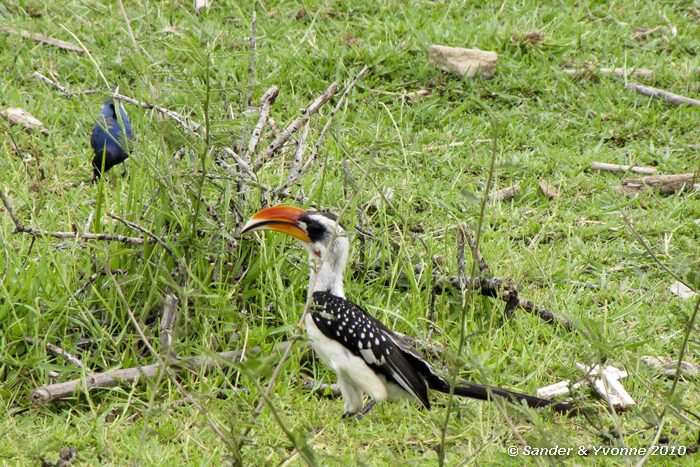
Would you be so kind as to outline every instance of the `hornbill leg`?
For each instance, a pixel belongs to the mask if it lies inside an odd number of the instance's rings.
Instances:
[[[376,403],[376,401],[375,400],[371,400],[368,404],[363,407],[355,416],[355,419],[359,421],[360,420],[368,413],[373,409]]]

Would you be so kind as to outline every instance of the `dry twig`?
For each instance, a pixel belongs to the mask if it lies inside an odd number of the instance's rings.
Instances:
[[[160,361],[151,365],[113,370],[101,373],[96,373],[86,378],[80,378],[66,382],[53,384],[37,388],[30,395],[31,403],[38,404],[47,403],[72,396],[78,389],[103,388],[114,387],[121,382],[132,383],[136,381],[141,377],[148,379],[154,378],[163,371],[166,365],[166,361]],[[208,371],[219,366],[220,362],[227,363],[235,361],[242,354],[242,350],[217,353],[214,357],[208,356],[197,356],[172,360],[167,366],[177,371],[189,370],[196,371]],[[247,352],[259,352],[259,348],[247,349]]]
[[[633,179],[627,179],[622,182],[622,186],[623,190],[629,193],[637,193],[641,192],[646,188],[651,188],[658,189],[663,194],[671,194],[679,191],[687,187],[692,187],[695,180],[695,173],[686,173],[684,174],[649,176]]]
[[[593,170],[615,172],[625,172],[629,171],[634,173],[647,175],[651,175],[657,173],[657,169],[653,167],[647,167],[624,165],[613,164],[595,161],[590,163],[590,168]]]
[[[81,54],[85,52],[82,48],[69,42],[53,38],[40,34],[25,30],[18,30],[16,31],[10,28],[2,28],[1,30],[5,35],[18,34],[25,39],[33,40],[38,42],[57,47],[61,49],[79,53]]]
[[[64,350],[60,347],[48,342],[44,342],[46,349],[55,354],[60,356],[80,369],[84,368],[82,361],[77,357]],[[35,340],[31,338],[25,337],[25,341],[31,344],[39,345],[43,342],[40,340]]]
[[[321,108],[336,93],[338,88],[336,83],[332,83],[319,97],[306,108],[301,111],[301,115],[286,127],[265,150],[263,156],[255,162],[255,170],[259,168],[276,152],[284,145],[289,138],[305,124],[307,120]]]
[[[179,300],[177,296],[173,294],[166,295],[163,309],[163,313],[160,322],[160,327],[161,333],[160,337],[162,346],[165,351],[169,351],[172,345],[173,337],[173,330],[178,318],[178,310]]]
[[[700,106],[700,100],[698,100],[675,94],[656,88],[635,83],[628,83],[625,87],[630,90],[633,90],[640,94],[648,96],[656,99],[660,99],[670,104],[678,106],[682,105],[695,106]]]

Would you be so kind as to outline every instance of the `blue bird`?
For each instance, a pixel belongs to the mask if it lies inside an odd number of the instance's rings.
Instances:
[[[123,162],[128,158],[129,143],[133,138],[132,128],[127,114],[122,104],[109,97],[104,103],[99,116],[93,128],[91,136],[91,145],[95,154],[92,162],[94,179],[97,180],[102,172],[102,166],[105,172],[114,166]],[[117,117],[116,109],[119,109],[120,117]]]

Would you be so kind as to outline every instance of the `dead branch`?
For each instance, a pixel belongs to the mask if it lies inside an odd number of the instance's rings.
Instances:
[[[637,193],[641,192],[646,188],[658,189],[661,194],[671,194],[679,191],[687,187],[692,187],[695,181],[695,173],[686,173],[684,174],[649,176],[633,179],[627,179],[622,182],[622,190],[629,193]]]
[[[539,184],[539,188],[542,193],[547,197],[551,199],[557,199],[560,195],[559,191],[553,186],[548,184],[546,181],[542,180]]]
[[[595,162],[591,162],[590,167],[593,170],[614,172],[618,173],[631,171],[630,172],[647,175],[651,175],[656,173],[657,169],[653,167],[632,166],[628,165],[620,165],[594,161]]]
[[[172,345],[174,327],[178,319],[178,309],[179,301],[178,297],[173,294],[166,295],[163,309],[163,313],[160,322],[160,328],[161,332],[160,336],[162,348],[166,351],[169,351]]]
[[[254,83],[255,71],[255,63],[256,41],[256,12],[257,11],[253,10],[251,20],[250,54],[250,58],[248,74],[248,86],[247,103],[247,107],[250,107],[252,100],[252,91]]]
[[[543,321],[554,323],[561,325],[568,331],[573,331],[573,326],[566,319],[543,307],[538,306],[529,301],[524,299],[519,296],[517,288],[513,284],[508,284],[505,280],[495,277],[485,278],[475,277],[473,282],[469,277],[463,289],[460,285],[460,281],[456,276],[438,281],[435,287],[438,293],[447,288],[453,288],[460,292],[466,289],[478,290],[482,296],[501,299],[514,308],[519,308],[531,313],[537,314]]]
[[[517,196],[520,192],[520,188],[518,184],[513,185],[505,188],[494,192],[489,195],[489,201],[505,201],[513,198]]]
[[[605,68],[584,67],[580,68],[570,68],[564,69],[564,73],[574,78],[590,73],[594,74],[597,73],[604,76],[609,76],[613,75],[619,77],[627,77],[631,76],[644,79],[652,79],[654,75],[653,70],[645,68]]]
[[[457,233],[461,232],[466,239],[473,257],[477,263],[480,273],[486,275],[491,275],[491,271],[480,252],[477,248],[475,240],[468,226],[465,224]],[[463,246],[462,249],[463,252]]]
[[[241,356],[243,351],[239,349],[234,351],[221,352],[213,356],[195,356],[181,359],[177,358],[168,362],[163,361],[149,365],[132,368],[113,370],[101,373],[96,373],[86,378],[81,378],[65,382],[48,385],[35,389],[30,395],[31,402],[35,404],[47,403],[72,396],[78,389],[105,388],[117,386],[120,382],[133,383],[140,378],[153,379],[167,367],[179,372],[184,370],[199,371],[209,371],[217,367],[222,363],[227,364],[236,360]],[[252,352],[256,353],[260,351],[259,347],[247,350],[248,353]]]
[[[130,97],[114,92],[111,96],[112,98],[135,105],[148,110],[153,110],[174,120],[187,131],[191,133],[198,134],[201,125],[197,122],[169,109],[149,103],[139,101]],[[50,86],[62,92],[69,98],[79,94],[93,94],[101,92],[96,90],[88,90],[77,93],[71,91],[66,87],[50,79],[38,72],[34,72],[33,77],[44,82]]]
[[[300,373],[298,381],[302,388],[308,391],[312,391],[318,395],[318,396],[330,398],[340,398],[341,394],[339,386],[337,383],[330,384],[324,383],[318,383],[314,380],[303,373]]]
[[[264,127],[267,122],[271,108],[277,97],[280,89],[276,86],[273,86],[267,90],[261,99],[261,109],[259,118],[251,136],[246,154],[246,160],[250,162],[257,149],[258,144]]]
[[[306,108],[301,111],[301,115],[285,128],[266,149],[262,157],[256,161],[255,166],[256,170],[260,168],[272,155],[280,149],[289,138],[305,124],[307,120],[321,108],[336,93],[338,88],[336,83],[332,83],[319,97]]]
[[[326,134],[329,129],[334,117],[342,107],[357,83],[365,74],[368,70],[368,66],[364,66],[353,78],[346,88],[331,112],[322,129],[309,159],[302,169],[302,175],[307,170],[310,165],[315,159],[320,148],[324,140]]]
[[[118,5],[122,16],[126,24],[127,30],[132,43],[133,48],[138,51],[138,45],[134,34],[127,14],[123,4],[123,0],[118,0]]]
[[[154,242],[159,244],[165,248],[168,253],[173,259],[178,267],[182,268],[182,265],[178,257],[166,242],[161,238],[149,230],[137,224],[127,220],[115,214],[111,213],[107,213],[108,216],[122,223],[128,227],[143,233],[147,235]]]
[[[64,350],[60,347],[56,345],[52,344],[48,342],[44,342],[46,349],[55,354],[60,356],[80,369],[84,368],[82,361],[77,357]],[[25,341],[31,344],[36,345],[41,345],[43,341],[39,340],[35,340],[29,337],[25,337]]]
[[[635,83],[629,83],[625,86],[626,89],[633,90],[640,94],[653,98],[663,100],[670,104],[678,106],[682,105],[695,106],[700,106],[700,100],[698,100],[671,93],[667,91],[656,88]]]
[[[307,120],[297,143],[297,147],[288,178],[282,185],[275,190],[283,192],[293,185],[302,174],[302,165],[303,157],[306,147],[306,142],[310,128],[310,120]]]
[[[69,42],[53,38],[40,34],[25,30],[18,30],[16,31],[10,28],[2,28],[1,30],[5,35],[19,34],[22,38],[32,40],[63,49],[81,54],[85,52],[82,47],[77,46]]]
[[[84,284],[73,293],[73,297],[78,297],[82,293],[101,276],[107,274],[103,267],[100,270],[92,274],[84,283]],[[118,270],[114,270],[112,274],[119,275],[123,275],[127,274],[127,270],[120,269]]]

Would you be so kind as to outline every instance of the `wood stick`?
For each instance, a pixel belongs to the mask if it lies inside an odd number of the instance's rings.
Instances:
[[[513,185],[505,188],[492,193],[489,197],[489,201],[505,201],[513,198],[517,196],[520,192],[520,188],[518,184]]]
[[[260,115],[250,139],[246,155],[246,159],[250,161],[256,151],[264,127],[268,120],[271,107],[274,103],[279,93],[279,88],[276,86],[271,86],[264,94],[261,99],[261,110]]]
[[[253,10],[251,20],[250,54],[250,58],[248,74],[248,79],[247,102],[247,107],[250,107],[252,100],[252,89],[254,84],[255,70],[255,63],[256,41],[256,12],[257,11]]]
[[[163,313],[160,322],[160,328],[161,332],[160,337],[162,346],[165,351],[169,351],[172,345],[173,335],[173,330],[178,318],[178,310],[179,300],[177,296],[173,294],[168,294],[165,298]]]
[[[460,291],[471,288],[479,291],[481,295],[494,298],[498,298],[505,301],[513,307],[522,309],[528,312],[536,314],[543,320],[561,325],[568,331],[573,331],[573,326],[566,319],[543,307],[538,306],[529,301],[522,298],[518,295],[518,291],[516,287],[499,278],[494,277],[488,278],[475,277],[473,282],[468,277],[464,289],[460,284],[460,280],[456,277],[452,277],[446,280],[438,281],[436,288],[438,292],[450,287]]]
[[[353,78],[346,88],[331,112],[319,135],[318,139],[312,151],[312,154],[302,170],[302,175],[308,167],[316,157],[334,117],[337,113],[340,110],[358,81],[365,75],[368,70],[368,66],[364,66]]]
[[[263,157],[257,160],[255,164],[255,170],[259,169],[273,154],[279,150],[290,137],[304,125],[306,121],[322,107],[337,91],[338,87],[336,83],[332,83],[323,93],[306,108],[301,111],[301,115],[285,128],[265,150]]]
[[[584,67],[580,68],[570,68],[564,69],[564,72],[571,77],[576,78],[589,72],[594,73],[599,73],[600,75],[609,76],[613,75],[619,77],[632,76],[645,79],[652,79],[654,75],[653,70],[645,68],[605,68]]]
[[[640,94],[648,96],[656,99],[660,99],[670,104],[678,106],[682,105],[695,106],[700,106],[700,100],[689,98],[656,88],[635,83],[628,83],[625,87],[630,90],[633,90]]]
[[[153,379],[164,369],[167,363],[163,361],[149,365],[132,368],[117,369],[101,373],[96,373],[90,376],[61,383],[52,384],[35,389],[30,395],[31,402],[35,404],[42,404],[70,397],[79,389],[102,388],[114,387],[121,382],[132,383],[143,377],[147,379]],[[188,369],[194,371],[208,371],[219,366],[222,361],[228,362],[233,361],[240,357],[243,351],[239,349],[234,351],[221,352],[213,356],[197,356],[171,361],[169,367],[179,371]],[[247,349],[247,352],[260,352],[259,348]]]
[[[33,40],[38,42],[57,47],[61,49],[83,54],[85,52],[82,47],[77,46],[69,42],[53,38],[37,33],[25,30],[15,30],[6,27],[1,29],[2,32],[7,35],[18,34],[25,39]]]
[[[44,345],[48,351],[60,356],[80,369],[84,368],[82,361],[77,357],[64,350],[60,347],[45,341]],[[25,341],[35,345],[41,345],[42,341],[40,340],[35,340],[31,338],[25,337]]]
[[[148,110],[154,110],[174,120],[187,131],[198,135],[201,124],[197,122],[169,109],[160,106],[139,101],[133,98],[114,92],[111,96],[112,98],[135,105]],[[54,81],[38,72],[34,72],[33,77],[44,82],[50,86],[53,87],[63,93],[69,98],[79,94],[95,94],[101,92],[96,90],[88,90],[78,93],[71,91],[66,87]]]
[[[635,179],[627,179],[622,182],[622,189],[629,193],[638,193],[649,187],[659,190],[663,194],[671,194],[679,191],[687,187],[692,187],[695,180],[695,173],[686,173],[683,174],[648,176]]]
[[[594,161],[595,162],[591,162],[590,167],[593,170],[615,172],[623,172],[632,171],[630,172],[646,175],[651,175],[656,173],[657,169],[654,167],[630,166],[631,165],[620,165]]]

